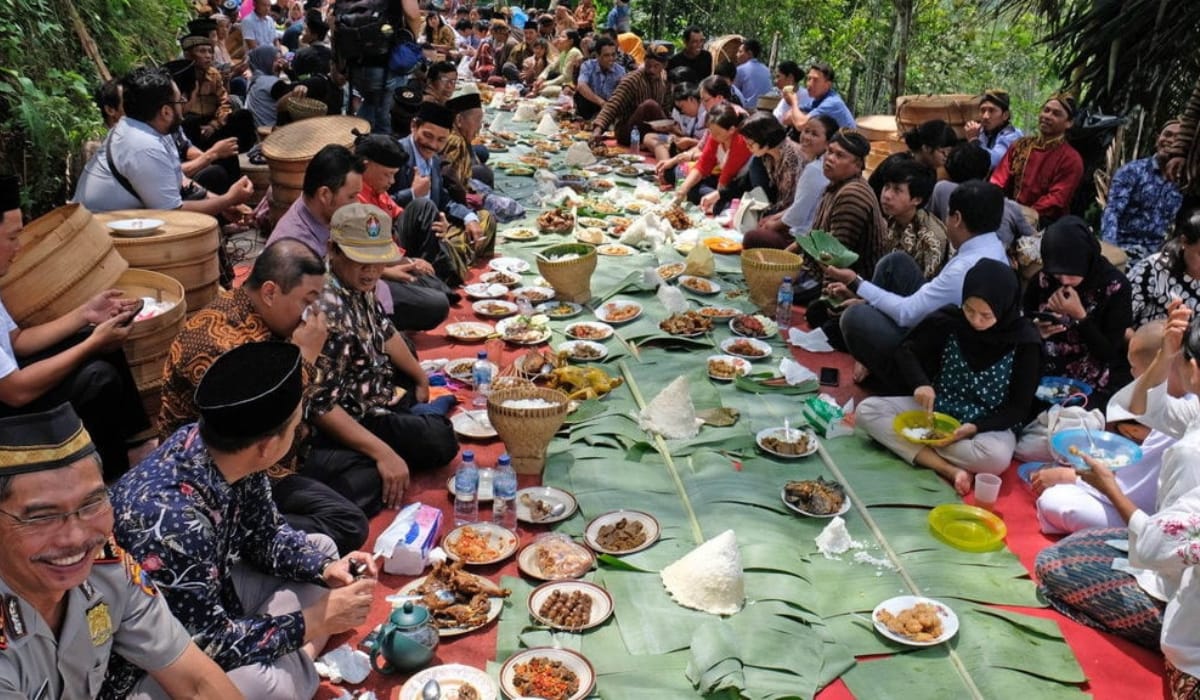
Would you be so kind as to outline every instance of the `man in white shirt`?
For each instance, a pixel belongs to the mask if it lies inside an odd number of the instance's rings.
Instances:
[[[853,270],[831,267],[825,267],[826,294],[846,301],[850,305],[841,316],[840,329],[847,348],[856,361],[854,373],[856,381],[862,381],[872,373],[882,381],[895,374],[889,372],[893,356],[907,332],[932,312],[944,306],[962,304],[962,285],[965,275],[978,260],[988,258],[1008,264],[1005,248],[994,232],[1000,223],[1004,205],[1004,193],[996,186],[978,179],[961,184],[951,195],[946,225],[948,241],[957,252],[934,278],[926,282],[922,271],[913,258],[903,251],[892,251],[879,260],[871,281],[862,280]]]
[[[278,42],[278,31],[274,19],[270,14],[271,0],[253,0],[254,10],[242,20],[240,24],[247,54],[251,50],[260,46],[269,46]]]

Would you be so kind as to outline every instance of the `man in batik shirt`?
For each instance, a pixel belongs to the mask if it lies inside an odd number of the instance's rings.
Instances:
[[[1168,180],[1163,171],[1175,141],[1179,134],[1180,124],[1179,120],[1171,120],[1165,124],[1158,136],[1155,155],[1127,163],[1116,171],[1107,194],[1107,203],[1101,219],[1101,230],[1103,239],[1120,247],[1128,254],[1130,263],[1156,252],[1162,245],[1183,200],[1183,194],[1175,183]]]

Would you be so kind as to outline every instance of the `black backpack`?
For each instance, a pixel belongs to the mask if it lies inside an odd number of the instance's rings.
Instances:
[[[335,49],[341,58],[349,60],[386,55],[391,49],[395,32],[388,13],[388,0],[336,0],[334,7],[334,17],[333,38]]]

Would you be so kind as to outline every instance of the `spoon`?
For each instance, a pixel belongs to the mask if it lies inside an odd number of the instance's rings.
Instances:
[[[423,687],[421,691],[421,696],[422,700],[439,700],[441,697],[441,690],[440,685],[436,679],[430,679]]]
[[[543,521],[559,517],[566,511],[566,503],[560,502],[552,507],[540,520]]]
[[[1096,447],[1091,433],[1090,428],[1085,422],[1083,425],[1084,430],[1088,440],[1090,453],[1094,454],[1096,451]]]

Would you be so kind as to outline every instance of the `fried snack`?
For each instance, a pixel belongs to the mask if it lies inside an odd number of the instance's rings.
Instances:
[[[561,662],[542,657],[534,657],[528,663],[516,664],[513,685],[522,695],[552,700],[566,700],[579,691],[579,678]]]
[[[490,561],[499,556],[501,551],[491,546],[491,539],[485,534],[471,527],[467,527],[462,530],[461,534],[454,542],[452,549],[455,554],[466,562],[481,562]]]
[[[845,493],[841,484],[818,477],[816,480],[792,481],[787,482],[785,486],[785,497],[788,502],[810,513],[818,515],[827,515],[838,512],[843,506],[845,502]],[[803,439],[807,444],[807,435]]]
[[[690,218],[683,209],[678,204],[669,209],[664,213],[664,217],[671,225],[674,229],[680,231],[690,228],[693,224]]]
[[[486,622],[490,606],[489,597],[508,597],[512,591],[500,587],[485,578],[462,571],[463,563],[460,562],[436,562],[430,573],[413,593],[423,596],[421,603],[429,609],[435,627],[442,628],[478,627]],[[452,599],[438,594],[446,590],[452,594]]]
[[[628,320],[638,315],[640,311],[638,306],[631,304],[624,304],[612,302],[603,305],[604,319],[610,322],[619,322]]]
[[[556,626],[571,629],[580,629],[590,622],[592,603],[592,597],[583,591],[576,590],[568,594],[560,590],[554,590],[539,609],[538,616],[551,622]]]
[[[903,610],[897,615],[893,615],[886,610],[880,610],[876,617],[892,632],[916,642],[932,642],[942,635],[942,623],[936,606],[929,603],[918,603],[912,607]]]
[[[538,228],[544,231],[560,233],[570,231],[574,225],[574,215],[569,209],[563,208],[556,208],[547,211],[538,216],[537,221]]]
[[[712,320],[696,311],[689,310],[682,313],[675,314],[660,322],[660,329],[667,333],[674,335],[692,336],[707,332],[712,329]]]
[[[637,520],[630,520],[623,517],[617,522],[602,526],[596,536],[596,543],[608,551],[623,552],[635,549],[645,543],[647,536],[643,523]]]
[[[680,285],[690,290],[700,293],[708,294],[714,292],[713,283],[702,278],[693,277],[689,277],[681,280]]]
[[[736,362],[723,358],[710,358],[707,364],[707,371],[711,376],[723,379],[732,379],[745,373],[743,366]]]

